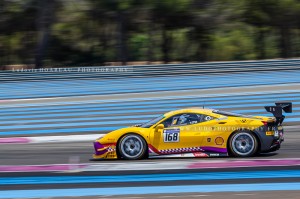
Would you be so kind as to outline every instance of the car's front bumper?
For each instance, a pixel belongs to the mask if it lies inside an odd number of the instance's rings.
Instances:
[[[98,141],[95,141],[94,144],[95,154],[94,152],[93,159],[117,159],[116,146],[116,145],[112,143],[113,144],[102,144]]]

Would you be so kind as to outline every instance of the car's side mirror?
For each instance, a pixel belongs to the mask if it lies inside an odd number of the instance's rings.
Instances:
[[[164,124],[160,124],[155,127],[155,132],[160,133],[161,133],[164,128]]]

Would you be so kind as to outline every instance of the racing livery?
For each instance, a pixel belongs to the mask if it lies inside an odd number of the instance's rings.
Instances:
[[[94,143],[95,152],[93,159],[131,159],[129,160],[157,157],[201,157],[224,156],[249,157],[258,153],[275,151],[279,149],[281,144],[284,140],[282,123],[285,117],[281,112],[292,113],[292,102],[279,102],[272,106],[265,106],[266,111],[271,112],[274,117],[242,115],[213,109],[195,108],[183,109],[169,112],[155,118],[146,123],[116,130],[109,133],[97,139]]]

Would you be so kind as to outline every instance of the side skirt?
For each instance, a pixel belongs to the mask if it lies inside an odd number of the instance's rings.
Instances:
[[[195,157],[199,158],[216,157],[225,157],[229,155],[227,153],[223,153],[205,152],[191,152],[193,153],[189,153],[171,154],[153,154],[149,154],[149,158],[155,158],[153,159],[160,158],[188,158]]]

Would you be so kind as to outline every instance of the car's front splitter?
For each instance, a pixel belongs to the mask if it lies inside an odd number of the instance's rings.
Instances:
[[[93,155],[93,159],[117,159],[116,146],[116,144],[115,143],[105,144],[101,144],[100,142],[96,141],[94,143],[95,154]]]

